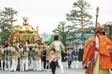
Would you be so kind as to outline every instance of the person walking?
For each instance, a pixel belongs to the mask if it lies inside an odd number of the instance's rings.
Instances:
[[[46,64],[47,62],[46,61],[47,51],[45,47],[43,47],[42,50],[41,58],[42,60],[42,64],[43,68],[42,66],[43,70],[46,70]]]
[[[18,64],[18,48],[17,50],[16,46],[12,45],[11,48],[11,50],[12,62],[10,71],[14,71],[15,72],[17,68]]]
[[[4,63],[4,51],[3,47],[5,46],[1,45],[0,48],[0,53],[1,65],[1,70],[5,69],[4,68],[3,61]]]
[[[33,56],[34,58],[33,52],[34,54],[33,49],[33,47],[30,46],[29,49],[30,49],[28,54],[29,64],[29,69],[33,69],[34,67],[34,60]]]
[[[42,70],[41,57],[41,46],[35,46],[34,50],[33,48],[34,54],[34,70],[37,71],[41,71]]]
[[[86,73],[88,71],[92,71],[92,74],[110,74],[109,70],[111,67],[111,62],[112,64],[111,60],[112,56],[110,56],[110,52],[112,52],[112,41],[106,36],[104,32],[104,28],[98,23],[97,24],[96,33],[95,31],[96,36],[94,38],[94,36],[88,39],[84,46],[84,52],[83,59],[83,63],[87,65],[88,64],[92,62],[87,60],[91,58],[90,56],[92,56],[87,54],[90,54],[88,53],[90,50],[91,54],[94,53],[94,56],[93,54],[92,57],[94,60],[94,65],[91,69],[89,66],[86,70]],[[92,44],[95,43],[95,51],[92,51],[92,49],[90,49]]]
[[[51,66],[51,68],[52,74],[55,74],[56,68],[56,57],[54,53],[55,51],[55,49],[52,49],[50,52],[50,58],[49,62]]]
[[[47,71],[50,71],[51,69],[51,67],[49,63],[50,57],[49,45],[47,46],[46,47],[46,51],[47,49],[46,56],[46,64],[47,62],[46,67],[47,65]]]
[[[4,47],[4,70],[8,70],[8,65],[9,67],[8,62],[8,52],[9,52],[8,48],[8,44],[5,44]]]
[[[28,54],[29,50],[28,46],[24,45],[23,45],[22,49],[21,62],[22,63],[21,66],[22,64],[21,70],[24,71],[28,71]]]
[[[23,51],[23,45],[21,43],[19,46],[19,53],[18,51],[19,57],[18,55],[19,59],[19,62],[18,60],[19,66],[20,70],[19,68],[20,71],[24,71],[22,66],[23,64],[22,65],[23,60],[22,62],[23,58],[23,55],[22,57]]]
[[[7,70],[10,71],[10,68],[11,68],[11,61],[12,61],[11,48],[12,48],[12,44],[8,44],[7,53],[6,54],[7,54],[7,64],[6,63],[8,69]],[[8,64],[8,65],[7,64]]]
[[[74,68],[79,68],[79,58],[78,60],[79,56],[79,50],[77,45],[73,50],[71,54],[72,56],[72,62],[71,67]]]
[[[55,53],[58,64],[60,66],[61,72],[63,74],[64,74],[64,70],[61,59],[62,59],[61,54],[63,52],[65,52],[65,48],[63,44],[61,44],[63,43],[59,41],[59,37],[60,36],[56,35],[54,36],[54,40],[51,44],[49,49],[51,49],[49,50],[55,49]]]
[[[69,47],[66,52],[65,60],[66,58],[67,62],[68,65],[66,66],[69,68],[71,68],[72,59],[72,55],[71,54],[72,51]]]

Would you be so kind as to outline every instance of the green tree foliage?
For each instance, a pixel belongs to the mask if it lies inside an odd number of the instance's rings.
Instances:
[[[86,34],[94,34],[94,27],[92,26],[87,26],[89,27],[85,27],[83,33]],[[81,33],[82,30],[83,29],[79,28],[76,33]]]
[[[11,26],[14,24],[12,23],[16,21],[14,18],[15,15],[17,15],[17,11],[13,10],[12,8],[6,7],[5,6],[4,10],[1,10],[0,13],[0,37],[1,39],[0,44],[4,44],[5,42],[8,38],[11,32]]]
[[[74,1],[73,7],[74,8],[70,11],[71,12],[66,14],[67,18],[67,20],[73,22],[75,26],[76,25],[81,25],[82,23],[81,24],[82,20],[84,24],[90,23],[90,21],[92,18],[92,17],[87,11],[89,8],[90,10],[90,4],[83,0],[79,0],[75,2]]]
[[[65,46],[66,46],[66,40],[68,36],[69,36],[71,31],[72,31],[74,27],[66,24],[66,22],[62,21],[60,22],[59,23],[59,24],[56,29],[53,30],[53,33],[58,34],[60,37],[60,39]]]
[[[84,42],[83,33],[84,28],[83,30],[84,26],[85,26],[89,24],[93,24],[92,23],[91,21],[92,17],[87,11],[89,8],[90,10],[90,4],[83,0],[77,0],[77,1],[73,3],[73,9],[69,12],[71,13],[66,14],[67,18],[67,20],[72,22],[74,25],[75,26],[79,26],[77,27],[81,28],[82,32],[81,30],[82,34],[82,39]]]

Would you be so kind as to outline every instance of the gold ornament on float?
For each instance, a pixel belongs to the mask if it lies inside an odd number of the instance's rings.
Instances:
[[[36,46],[41,43],[44,43],[38,32],[38,26],[35,28],[37,29],[35,29],[28,24],[28,18],[26,17],[22,17],[23,19],[23,25],[22,26],[18,25],[20,26],[12,26],[11,30],[11,34],[9,35],[8,42],[9,43],[13,42],[21,44],[26,44],[27,42],[27,46],[35,46],[36,44]],[[38,39],[38,40],[37,41],[37,39]]]

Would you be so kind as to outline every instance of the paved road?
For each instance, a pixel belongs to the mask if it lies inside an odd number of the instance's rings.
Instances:
[[[52,74],[51,71],[40,71],[42,72],[33,71],[21,72],[20,71],[14,72],[4,71],[0,71],[0,74]],[[84,70],[80,69],[78,69],[76,70],[77,69],[72,70],[74,69],[69,69],[65,68],[65,73],[63,74],[84,74]],[[56,74],[61,74],[59,67],[58,69],[57,67]]]
[[[42,71],[40,72],[34,71],[20,72],[21,71],[14,72],[4,71],[0,71],[0,74],[52,74],[51,71]],[[80,68],[78,69],[69,69],[65,66],[67,66],[65,62],[63,62],[64,69],[65,73],[63,74],[84,74],[84,69]],[[57,68],[56,70],[56,74],[61,74],[60,68]],[[81,64],[80,63],[80,65],[81,65]]]

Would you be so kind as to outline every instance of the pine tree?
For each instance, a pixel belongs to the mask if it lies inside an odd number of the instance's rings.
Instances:
[[[11,32],[11,27],[13,26],[13,22],[18,21],[14,19],[14,17],[17,13],[18,12],[12,9],[13,8],[5,7],[3,11],[2,9],[0,12],[0,37],[1,39],[0,44],[4,44],[5,42],[5,40],[6,42]]]
[[[82,33],[82,41],[84,44],[84,38],[83,34],[84,28],[86,25],[91,23],[92,16],[86,11],[89,9],[90,9],[90,4],[83,0],[79,0],[73,3],[73,9],[69,12],[71,13],[66,14],[67,18],[67,20],[72,22],[74,25],[75,26],[77,26],[83,30],[81,31]]]

